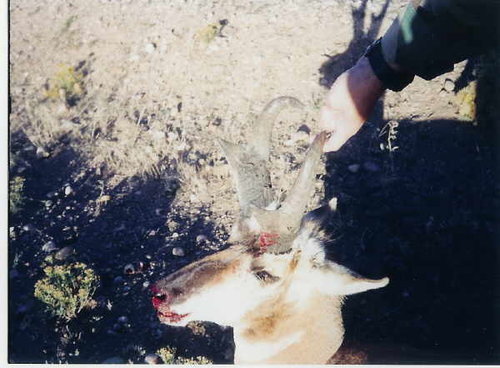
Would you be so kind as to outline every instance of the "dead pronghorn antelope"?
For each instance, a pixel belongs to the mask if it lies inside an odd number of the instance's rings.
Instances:
[[[153,288],[153,304],[162,323],[170,325],[183,326],[194,320],[209,321],[233,327],[235,344],[235,363],[326,363],[341,345],[344,333],[341,310],[343,296],[386,286],[389,279],[372,280],[359,277],[349,270],[325,258],[321,233],[313,212],[303,214],[314,187],[315,171],[319,163],[326,134],[319,134],[310,147],[297,179],[285,200],[279,206],[273,200],[269,171],[267,165],[270,149],[272,123],[284,106],[301,106],[299,101],[290,97],[280,97],[270,102],[262,112],[253,131],[254,135],[246,146],[238,146],[225,141],[220,141],[235,179],[240,206],[240,217],[232,231],[229,248],[204,258],[185,267],[157,282]],[[327,205],[320,213],[329,210]]]

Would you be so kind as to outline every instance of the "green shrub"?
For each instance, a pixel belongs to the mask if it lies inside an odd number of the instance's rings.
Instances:
[[[95,303],[92,297],[99,284],[98,276],[92,270],[82,263],[75,263],[66,265],[46,266],[44,270],[46,277],[38,281],[35,285],[34,296],[48,305],[48,308],[53,315],[68,320],[74,318],[82,309],[86,308],[93,307]]]
[[[83,87],[83,73],[79,71],[76,71],[74,67],[62,64],[59,67],[58,71],[49,83],[49,88],[46,92],[46,97],[53,100],[62,99],[71,104],[78,100],[82,97],[84,92]]]
[[[165,364],[183,364],[181,365],[190,364],[213,364],[213,362],[207,358],[202,356],[199,356],[195,358],[188,358],[182,357],[177,355],[177,349],[172,347],[168,346],[157,350],[156,354],[160,356]]]
[[[25,178],[19,176],[15,176],[12,180],[9,181],[9,208],[11,213],[14,214],[20,211],[24,203],[24,199],[23,194]]]

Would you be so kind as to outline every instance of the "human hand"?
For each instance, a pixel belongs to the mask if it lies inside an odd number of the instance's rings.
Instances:
[[[320,112],[320,129],[331,132],[331,136],[324,146],[324,152],[336,151],[351,137],[360,129],[362,125],[368,118],[373,110],[378,99],[384,93],[385,89],[380,81],[375,75],[366,57],[362,57],[353,67],[339,76],[333,84],[325,99],[325,103]]]

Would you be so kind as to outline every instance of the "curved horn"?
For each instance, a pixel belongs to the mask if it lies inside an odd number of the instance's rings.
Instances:
[[[297,231],[299,230],[301,221],[308,203],[313,193],[315,180],[315,175],[321,158],[323,146],[327,139],[327,132],[322,132],[316,136],[311,146],[301,167],[299,174],[288,195],[278,210],[274,211],[275,223],[279,223],[280,234],[280,238],[277,244],[273,245],[268,248],[268,252],[276,254],[284,253],[290,250]]]
[[[253,134],[251,139],[249,140],[248,145],[262,160],[268,160],[270,151],[273,124],[279,114],[283,109],[288,107],[303,108],[304,105],[296,98],[287,96],[283,96],[274,99],[268,103],[260,114],[253,129]]]
[[[260,208],[265,208],[271,203],[273,198],[269,171],[267,165],[270,150],[271,138],[271,133],[274,121],[280,112],[285,108],[290,106],[295,107],[302,107],[303,105],[300,101],[295,98],[287,96],[283,96],[274,99],[268,103],[259,116],[252,131],[252,136],[247,145],[236,145],[225,140],[219,139],[219,143],[223,150],[229,163],[231,174],[234,179],[242,216],[248,215],[250,205]]]

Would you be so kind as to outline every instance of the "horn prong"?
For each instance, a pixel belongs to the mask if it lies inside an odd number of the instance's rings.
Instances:
[[[327,139],[327,132],[322,132],[316,136],[308,152],[300,170],[299,174],[288,195],[281,206],[280,211],[286,214],[296,221],[290,220],[293,223],[299,224],[313,191],[314,190],[315,174],[321,158],[322,153],[322,149]]]

